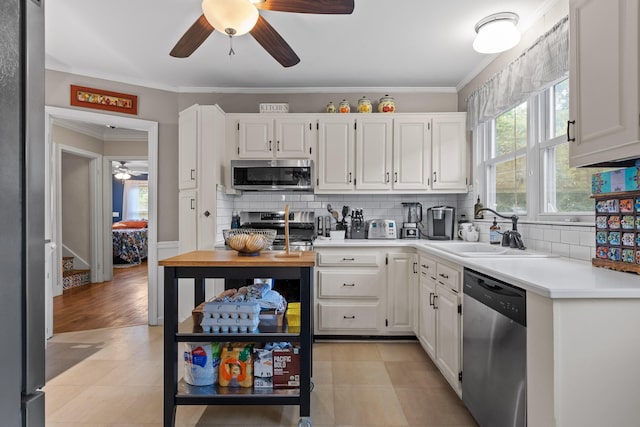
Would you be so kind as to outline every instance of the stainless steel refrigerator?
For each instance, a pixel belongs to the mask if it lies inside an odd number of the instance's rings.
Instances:
[[[44,426],[44,393],[40,390],[44,385],[45,376],[44,293],[44,27],[43,0],[1,0],[0,5],[0,379],[0,425],[15,427],[24,426],[33,427]]]

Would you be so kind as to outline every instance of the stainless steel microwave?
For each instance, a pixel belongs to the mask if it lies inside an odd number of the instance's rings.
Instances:
[[[313,192],[313,160],[231,160],[231,166],[233,188],[240,190],[259,191],[302,191]]]

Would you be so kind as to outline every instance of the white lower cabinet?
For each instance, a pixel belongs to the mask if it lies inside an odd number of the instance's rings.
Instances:
[[[462,310],[461,285],[462,271],[461,267],[445,263],[428,255],[420,254],[420,305],[419,309],[420,323],[419,340],[424,349],[438,367],[445,378],[460,397],[461,395],[461,374],[462,336],[461,332],[462,320],[461,314]]]
[[[414,314],[413,309],[414,292],[417,287],[418,280],[417,261],[417,255],[410,253],[388,253],[386,257],[387,267],[387,316],[385,320],[385,325],[388,332],[407,333],[413,333],[414,328],[413,323],[413,318]]]
[[[400,250],[390,251],[384,248],[369,249],[319,248],[317,252],[317,262],[314,300],[316,313],[314,329],[315,335],[323,336],[336,335],[407,335],[414,332],[414,296],[417,292],[418,275],[417,256],[412,251]]]

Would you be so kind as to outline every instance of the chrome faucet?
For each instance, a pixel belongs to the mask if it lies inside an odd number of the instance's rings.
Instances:
[[[499,213],[492,209],[488,208],[480,208],[474,213],[477,214],[483,211],[489,211],[502,218],[509,219],[512,221],[512,230],[508,230],[503,232],[502,242],[501,245],[507,247],[516,248],[522,250],[526,249],[523,242],[521,234],[517,231],[517,222],[519,218],[517,215],[506,216]]]

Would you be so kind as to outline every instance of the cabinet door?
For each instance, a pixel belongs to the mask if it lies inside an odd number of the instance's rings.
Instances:
[[[576,124],[569,129],[571,138],[576,138],[570,145],[570,166],[590,165],[608,161],[638,157],[640,151],[639,102],[639,35],[638,31],[639,13],[638,0],[614,0],[606,1],[584,0],[571,0],[570,5],[570,117]]]
[[[417,276],[417,263],[415,254],[400,253],[388,253],[387,286],[387,330],[390,332],[409,332],[413,330],[413,322],[412,301],[414,297],[413,290]]]
[[[275,143],[273,140],[273,119],[257,118],[240,119],[238,123],[238,128],[239,134],[238,138],[239,150],[239,157],[256,159],[263,158],[270,158],[274,157]]]
[[[292,119],[281,118],[275,120],[275,156],[281,158],[310,158],[309,149],[311,145],[310,137],[311,133],[311,121],[298,118]]]
[[[435,291],[435,282],[428,278],[420,277],[420,284],[419,311],[419,318],[420,324],[418,337],[424,349],[430,357],[434,360],[436,359],[436,311],[434,307]]]
[[[197,148],[199,135],[198,131],[199,111],[197,107],[193,107],[179,113],[179,119],[179,189],[189,189],[197,187]]]
[[[347,117],[334,117],[330,118],[320,118],[319,123],[319,139],[317,173],[318,177],[317,190],[352,190],[354,186],[354,143],[354,119]]]
[[[392,159],[392,119],[388,118],[365,118],[356,120],[356,178],[355,188],[358,190],[385,190],[391,188]]]
[[[430,161],[431,145],[431,118],[405,118],[394,120],[393,166],[393,190],[427,190],[431,173]]]
[[[432,148],[432,169],[431,186],[433,190],[467,191],[467,148],[465,127],[466,123],[466,113],[434,116],[432,122],[433,127]]]
[[[183,253],[197,250],[197,190],[186,190],[179,193],[179,252]]]
[[[445,378],[460,396],[461,391],[461,387],[459,379],[460,366],[461,332],[461,316],[459,312],[460,299],[458,295],[437,284],[436,286],[437,297],[436,306],[437,310],[436,353],[436,363]]]

